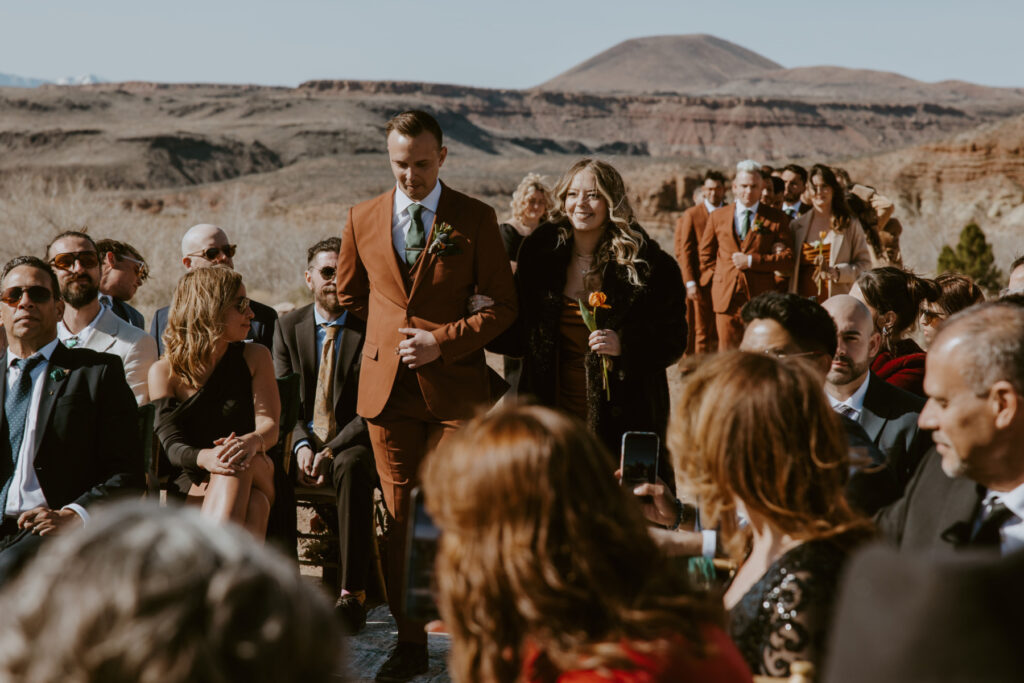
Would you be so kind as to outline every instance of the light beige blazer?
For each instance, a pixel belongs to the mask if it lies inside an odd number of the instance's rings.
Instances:
[[[846,229],[841,232],[829,231],[831,244],[829,265],[836,268],[839,276],[837,281],[828,281],[828,296],[849,293],[858,276],[864,271],[872,268],[872,261],[865,233],[860,223],[856,218],[852,218]],[[815,212],[811,210],[797,217],[791,224],[794,236],[796,261],[789,286],[789,293],[798,292],[798,281],[800,270],[800,256],[804,243],[817,241],[817,236],[808,236],[810,224]]]

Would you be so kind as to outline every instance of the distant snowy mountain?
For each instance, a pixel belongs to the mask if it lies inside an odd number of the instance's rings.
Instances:
[[[0,73],[0,87],[15,87],[32,88],[51,82],[43,79],[28,78],[6,73]]]
[[[59,78],[55,83],[59,85],[84,85],[108,82],[106,80],[93,74],[85,74],[75,77],[65,77]]]

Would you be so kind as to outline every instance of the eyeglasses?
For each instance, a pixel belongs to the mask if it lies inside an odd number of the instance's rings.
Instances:
[[[945,314],[925,309],[922,309],[920,313],[922,324],[930,325],[937,321],[945,320],[947,316]]]
[[[118,262],[126,262],[131,266],[134,273],[140,280],[145,281],[149,275],[147,264],[143,261],[129,256],[122,256],[118,258]]]
[[[209,261],[214,261],[222,252],[226,258],[233,258],[237,249],[237,244],[229,244],[222,247],[210,247],[200,251],[188,254],[186,256],[201,257]]]
[[[99,264],[98,254],[94,251],[81,251],[79,252],[70,252],[57,254],[51,259],[50,263],[52,266],[62,270],[69,271],[73,268],[76,261],[80,263],[83,269],[91,269],[97,267]]]
[[[247,297],[240,297],[233,305],[234,309],[239,313],[242,314],[246,313],[250,308],[251,300]]]
[[[22,287],[18,286],[10,287],[0,293],[0,299],[3,303],[13,307],[17,306],[27,292],[30,302],[38,304],[48,303],[53,297],[53,292],[47,287],[35,285],[37,286]]]
[[[320,277],[326,281],[330,281],[334,280],[337,271],[335,267],[327,266],[319,269],[311,269],[315,272],[319,273]]]

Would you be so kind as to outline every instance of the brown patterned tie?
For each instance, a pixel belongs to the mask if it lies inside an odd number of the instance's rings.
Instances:
[[[334,437],[337,430],[336,417],[334,413],[333,400],[334,369],[335,361],[335,341],[337,337],[339,326],[325,323],[321,326],[325,329],[326,335],[321,350],[314,402],[313,431],[319,442],[320,447]]]

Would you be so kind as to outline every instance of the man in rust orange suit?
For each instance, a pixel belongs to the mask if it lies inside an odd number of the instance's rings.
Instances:
[[[480,408],[492,402],[491,382],[482,347],[515,321],[517,306],[511,269],[498,232],[495,211],[485,204],[449,188],[437,179],[447,153],[438,123],[428,113],[410,110],[394,117],[386,126],[388,152],[397,187],[350,210],[342,239],[338,265],[338,299],[349,312],[367,321],[356,411],[366,419],[386,505],[394,520],[388,541],[388,597],[398,625],[398,644],[379,672],[376,680],[405,680],[428,669],[424,625],[405,618],[400,602],[411,491],[418,480],[418,469],[425,455]],[[493,303],[469,315],[466,303],[473,294],[486,295]]]
[[[759,203],[763,183],[758,162],[746,160],[739,163],[733,185],[734,205],[723,207],[710,214],[699,248],[702,286],[711,285],[711,298],[719,341],[719,350],[738,349],[744,330],[739,311],[745,303],[761,293],[775,288],[774,271],[790,272],[794,264],[793,235],[789,227],[790,219],[784,212]]]
[[[698,204],[687,209],[678,220],[675,235],[675,255],[680,266],[687,294],[687,320],[690,337],[687,345],[688,355],[708,353],[717,350],[717,335],[709,288],[700,285],[699,244],[710,213],[721,206],[725,193],[725,178],[721,173],[709,170],[705,175],[701,191],[702,199]]]

